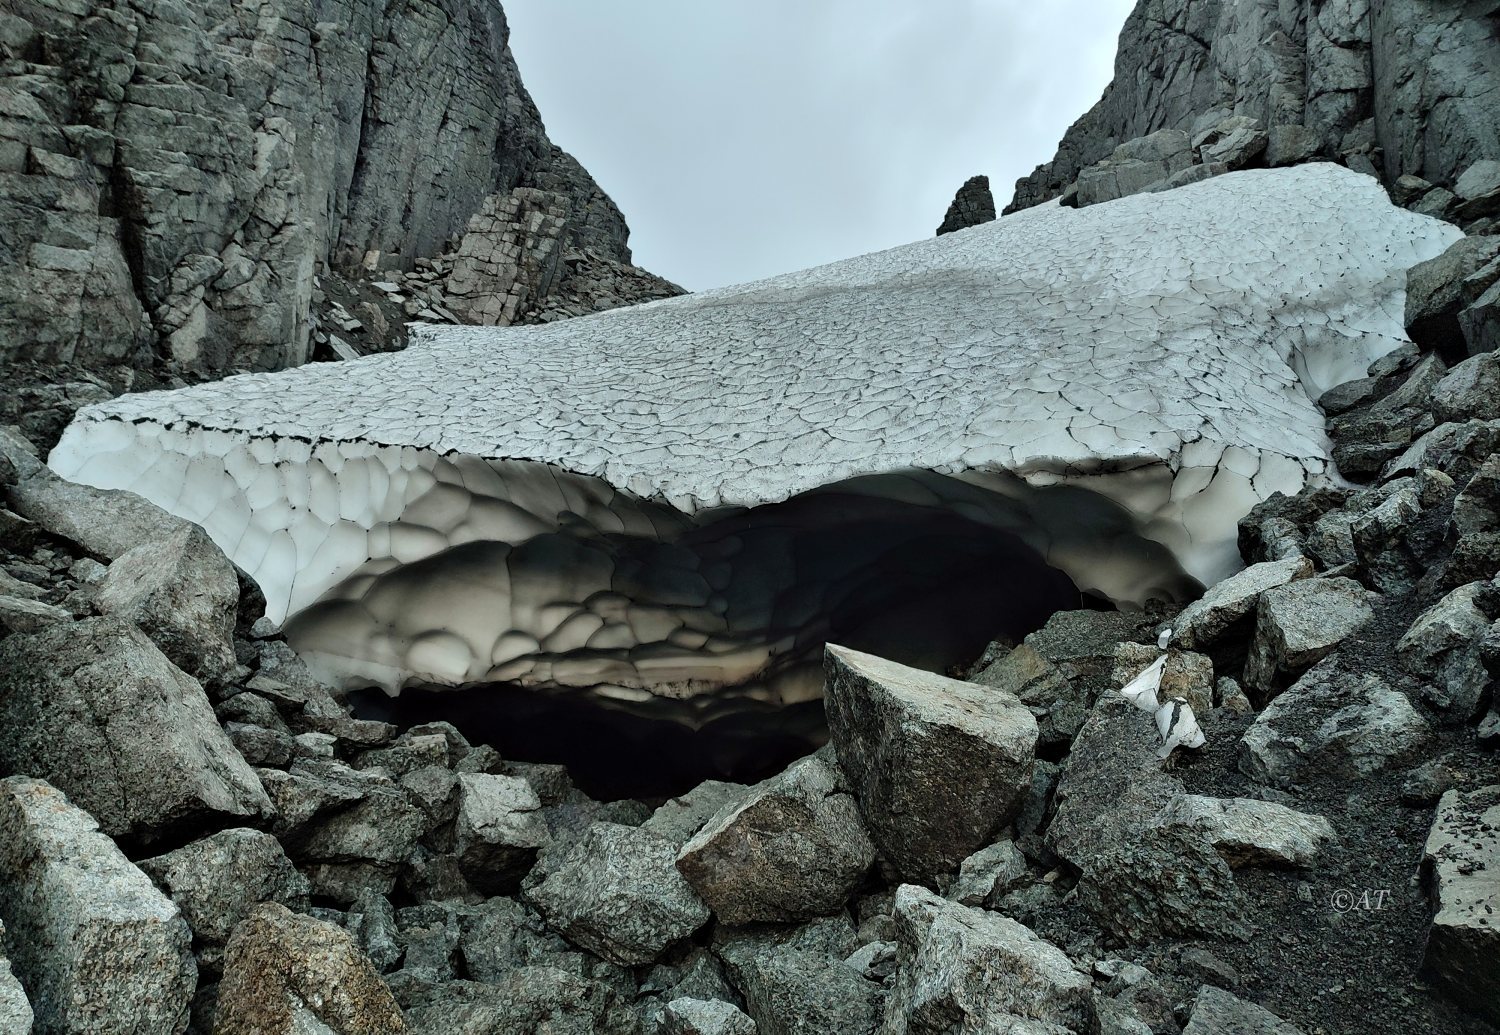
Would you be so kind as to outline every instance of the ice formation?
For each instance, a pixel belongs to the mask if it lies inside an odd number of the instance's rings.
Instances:
[[[1079,210],[1044,206],[958,233],[767,280],[532,328],[418,327],[407,352],[116,399],[81,411],[50,459],[59,474],[98,486],[128,488],[201,525],[255,580],[303,654],[350,683],[466,685],[494,681],[701,712],[734,697],[782,703],[817,695],[820,646],[829,638],[912,663],[944,666],[1008,621],[1022,627],[1087,592],[1124,604],[1188,595],[1237,568],[1236,521],[1258,501],[1327,474],[1330,456],[1315,398],[1403,341],[1404,271],[1458,238],[1455,227],[1391,206],[1375,180],[1328,164],[1242,173]]]

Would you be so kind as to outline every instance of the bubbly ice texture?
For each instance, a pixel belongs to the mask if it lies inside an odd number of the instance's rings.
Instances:
[[[1079,589],[1125,604],[1185,596],[1237,569],[1236,523],[1257,502],[1331,473],[1318,396],[1403,342],[1404,272],[1462,236],[1454,226],[1391,206],[1377,181],[1334,165],[1243,172],[1078,210],[1044,206],[942,237],[765,280],[532,328],[414,326],[407,351],[122,398],[81,410],[49,460],[64,477],[137,492],[203,527],[258,584],[300,651],[344,682],[470,684],[496,680],[635,701],[703,701],[739,694],[782,703],[817,695],[816,661],[824,638],[941,667],[960,649],[952,624],[979,626],[1075,603]]]

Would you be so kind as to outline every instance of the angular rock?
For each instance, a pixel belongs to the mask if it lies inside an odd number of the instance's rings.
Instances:
[[[1271,126],[1267,132],[1267,143],[1264,154],[1266,165],[1273,167],[1280,167],[1300,164],[1316,157],[1321,149],[1322,141],[1317,133],[1300,124],[1279,124]]]
[[[12,965],[30,993],[38,1032],[78,1035],[113,1032],[149,1035],[184,1032],[197,977],[190,946],[192,936],[178,909],[100,831],[93,819],[47,783],[24,776],[0,780],[0,912]]]
[[[1468,355],[1472,355],[1500,352],[1500,283],[1496,283],[1458,313],[1458,319]]]
[[[477,888],[494,894],[513,890],[535,861],[538,852],[548,840],[547,830],[539,812],[541,804],[534,790],[521,778],[487,774],[466,773],[459,776],[459,801],[455,829],[455,854],[466,877]]]
[[[1432,394],[1433,411],[1439,422],[1462,422],[1470,420],[1492,420],[1500,418],[1500,354],[1487,353],[1474,356],[1455,365],[1434,388]]]
[[[1131,837],[1105,842],[1088,859],[1076,888],[1081,902],[1108,933],[1127,942],[1142,943],[1161,939],[1202,937],[1248,939],[1252,930],[1247,918],[1245,901],[1226,863],[1199,831],[1179,827],[1146,829]]]
[[[745,785],[707,780],[687,793],[666,801],[641,825],[643,829],[667,838],[681,847],[709,821],[727,807],[741,803],[750,791]]]
[[[4,924],[0,921],[0,1035],[31,1035],[34,1015],[24,989],[14,974],[4,950],[5,931]]]
[[[1454,722],[1465,723],[1478,719],[1489,679],[1480,654],[1480,642],[1490,628],[1491,620],[1478,605],[1479,598],[1488,591],[1485,583],[1471,583],[1452,591],[1417,617],[1397,644],[1397,656],[1406,671],[1427,681],[1423,694]]]
[[[1163,668],[1158,691],[1158,699],[1182,698],[1190,704],[1197,714],[1207,714],[1213,707],[1213,663],[1207,656],[1186,650],[1168,649],[1166,663]],[[1124,686],[1152,664],[1163,652],[1153,645],[1121,643],[1116,650],[1116,663],[1111,676],[1112,688]]]
[[[1230,171],[1247,167],[1262,157],[1268,147],[1269,136],[1259,119],[1246,116],[1232,116],[1217,123],[1210,129],[1194,137],[1193,144],[1203,164],[1220,163]]]
[[[1149,135],[1128,141],[1118,146],[1109,158],[1079,172],[1077,178],[1077,206],[1083,207],[1138,193],[1193,164],[1192,146],[1187,134],[1177,129],[1163,129]]]
[[[23,479],[9,491],[10,504],[14,510],[52,533],[72,542],[91,554],[112,561],[134,548],[191,528],[190,523],[168,513],[136,494],[121,490],[105,490],[68,481],[44,468]]]
[[[1351,578],[1325,577],[1295,581],[1263,592],[1257,605],[1257,625],[1245,671],[1245,684],[1263,695],[1272,694],[1282,680],[1301,672],[1323,658],[1372,619],[1371,593]]]
[[[330,923],[294,913],[278,903],[260,904],[235,927],[224,954],[224,973],[219,988],[214,1035],[301,1035],[307,1033],[342,1035],[405,1035],[407,1029],[400,1010],[379,974],[345,931]]]
[[[277,902],[297,911],[306,910],[310,888],[306,879],[298,873],[275,838],[260,831],[242,828],[223,831],[161,856],[142,861],[139,866],[180,908],[194,935],[194,946],[200,968],[217,974],[225,947],[235,926],[260,902]]]
[[[1286,787],[1315,776],[1337,777],[1362,776],[1388,769],[1417,756],[1429,742],[1433,732],[1404,695],[1375,674],[1350,672],[1330,659],[1308,671],[1300,680],[1266,706],[1243,736],[1239,751],[1239,768],[1258,781]]]
[[[0,629],[13,633],[39,632],[51,626],[72,622],[74,616],[67,610],[38,600],[15,596],[3,595],[0,599]]]
[[[905,884],[896,892],[895,909],[900,948],[898,968],[880,1029],[881,1035],[903,1035],[941,1031],[1057,1030],[1005,1027],[1005,1021],[1014,1018],[1044,1023],[1075,1032],[1087,1030],[1092,1018],[1090,979],[1077,971],[1064,953],[1012,919],[945,901],[925,889]]]
[[[1302,1031],[1266,1010],[1211,985],[1203,985],[1194,1000],[1188,1023],[1183,1030],[1183,1035],[1302,1035]]]
[[[739,925],[755,922],[797,922],[842,909],[874,862],[876,854],[853,797],[839,787],[839,774],[815,756],[800,760],[780,775],[752,789],[743,801],[719,812],[683,846],[676,859],[677,868],[722,924]]]
[[[1462,281],[1500,255],[1500,237],[1482,237],[1468,236],[1457,241],[1441,255],[1412,267],[1408,272],[1405,317],[1406,328],[1412,339],[1424,349],[1455,357],[1468,354],[1458,315],[1463,306]]]
[[[923,880],[954,869],[973,851],[984,845],[1020,811],[1029,790],[1038,730],[1032,714],[1011,694],[949,679],[831,644],[827,647],[825,705],[838,760],[851,784],[875,845],[900,876]]]
[[[758,1029],[754,1021],[735,1006],[724,1001],[679,998],[666,1003],[661,1035],[755,1035]]]
[[[1170,625],[1173,631],[1171,645],[1186,650],[1200,649],[1213,645],[1238,623],[1250,617],[1264,592],[1313,575],[1313,567],[1309,559],[1299,556],[1253,564],[1209,588],[1202,597],[1187,606]]]
[[[996,218],[996,208],[988,177],[980,175],[969,178],[958,190],[941,224],[936,232],[938,236],[991,221]]]
[[[102,617],[56,626],[35,634],[12,636],[0,643],[0,770],[28,773],[48,779],[96,818],[104,832],[148,842],[183,824],[239,820],[263,814],[270,803],[258,779],[222,730],[199,684],[169,662],[139,630],[115,617]]]
[[[1028,865],[1024,856],[1011,840],[1002,840],[973,854],[962,863],[958,877],[948,891],[947,897],[961,905],[994,908],[995,903],[1028,875]]]
[[[1155,818],[1158,825],[1189,827],[1202,836],[1232,868],[1247,866],[1276,866],[1309,867],[1315,864],[1323,851],[1339,841],[1334,829],[1324,816],[1301,812],[1273,802],[1242,798],[1216,798],[1184,793],[1175,799]]]
[[[769,934],[746,928],[746,936],[717,948],[734,984],[745,1000],[745,1012],[754,1020],[761,1035],[819,1035],[828,1031],[862,1035],[873,1032],[880,1014],[880,987],[841,962],[853,951],[853,933],[846,918],[817,921],[799,928],[772,928]]]
[[[1494,1023],[1500,1023],[1500,923],[1495,919],[1500,906],[1500,784],[1463,792],[1451,789],[1442,796],[1424,849],[1422,872],[1436,907],[1422,959],[1422,970],[1446,995]]]
[[[559,855],[549,852],[546,878],[525,891],[525,897],[556,931],[576,944],[622,967],[652,963],[667,947],[692,935],[709,919],[710,911],[675,867],[676,846],[665,838],[633,826],[597,822],[576,842]]]
[[[1457,214],[1460,220],[1467,221],[1493,215],[1500,214],[1500,160],[1486,159],[1472,163],[1458,178],[1454,185],[1454,192],[1460,202]]]
[[[117,615],[139,626],[174,664],[202,681],[218,681],[236,669],[233,635],[240,592],[235,569],[202,529],[192,524],[130,549],[114,560],[96,593],[96,605],[102,613]]]
[[[576,968],[568,969],[563,960],[550,963],[517,967],[485,985],[460,980],[435,987],[418,1003],[412,1003],[407,1013],[412,1035],[542,1035],[594,1035],[608,1032],[635,1033],[639,1021],[618,988],[579,973]]]

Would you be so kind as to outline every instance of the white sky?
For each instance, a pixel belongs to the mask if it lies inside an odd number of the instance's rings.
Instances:
[[[1065,128],[1096,101],[1110,77],[1116,41],[1131,0],[505,0],[513,52],[553,140],[576,156],[625,212],[636,263],[694,290],[786,272],[931,236],[959,185],[972,174],[989,174],[1000,209],[1009,201],[1015,179],[1051,157]]]

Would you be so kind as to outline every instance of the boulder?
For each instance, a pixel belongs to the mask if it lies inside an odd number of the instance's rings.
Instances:
[[[1210,587],[1200,598],[1187,606],[1170,625],[1173,631],[1171,645],[1186,650],[1202,649],[1214,645],[1239,623],[1248,619],[1255,610],[1262,594],[1297,580],[1310,578],[1313,573],[1312,563],[1305,557],[1299,556],[1253,564]]]
[[[1289,689],[1269,703],[1242,737],[1239,750],[1239,768],[1254,779],[1285,788],[1316,775],[1336,778],[1367,775],[1394,767],[1417,756],[1429,743],[1433,732],[1405,696],[1376,674],[1350,671],[1331,658],[1310,670]]]
[[[1242,798],[1216,798],[1184,793],[1175,798],[1157,816],[1155,822],[1161,826],[1190,828],[1204,838],[1232,868],[1247,866],[1273,866],[1308,867],[1314,864],[1324,849],[1337,844],[1338,838],[1331,823],[1324,816],[1301,812],[1273,802]]]
[[[1424,850],[1422,872],[1434,904],[1434,914],[1423,955],[1422,970],[1449,997],[1492,1022],[1500,1025],[1500,926],[1495,919],[1500,906],[1500,784],[1468,791],[1450,790],[1442,795]]]
[[[708,780],[683,795],[668,800],[658,807],[646,821],[641,824],[642,828],[666,838],[681,846],[694,836],[706,823],[726,808],[741,803],[750,791],[745,785]]]
[[[237,668],[233,637],[240,592],[234,567],[200,527],[191,525],[168,532],[121,554],[111,564],[95,595],[96,606],[101,613],[117,615],[139,626],[174,664],[202,681],[219,681]]]
[[[1188,827],[1164,827],[1139,830],[1132,836],[1101,842],[1085,863],[1077,888],[1081,903],[1108,934],[1130,943],[1149,943],[1160,939],[1198,937],[1248,939],[1252,931],[1247,919],[1245,901],[1225,861],[1198,830]]]
[[[1163,129],[1144,137],[1133,139],[1118,146],[1110,157],[1079,172],[1077,178],[1077,207],[1083,207],[1142,192],[1164,179],[1193,164],[1193,150],[1188,135],[1180,130]]]
[[[1267,697],[1272,694],[1288,676],[1295,676],[1323,658],[1373,618],[1372,594],[1352,578],[1323,577],[1296,581],[1265,591],[1258,600],[1255,632],[1245,670],[1245,685]]]
[[[1434,414],[1440,422],[1463,422],[1469,420],[1492,420],[1500,418],[1500,354],[1489,352],[1465,360],[1453,366],[1432,390],[1432,406]]]
[[[1461,282],[1500,255],[1500,237],[1482,237],[1468,236],[1457,241],[1441,255],[1412,267],[1407,274],[1405,326],[1412,339],[1425,350],[1441,352],[1444,356],[1457,357],[1469,354],[1457,316],[1464,305]]]
[[[1492,621],[1478,605],[1479,598],[1488,591],[1486,584],[1475,582],[1456,588],[1419,615],[1397,644],[1397,657],[1407,671],[1426,681],[1422,693],[1453,722],[1467,723],[1477,719],[1481,711],[1489,678],[1480,655],[1480,644]]]
[[[298,914],[277,903],[262,903],[235,927],[224,954],[224,973],[219,988],[214,1035],[302,1035],[308,1033],[340,1035],[405,1035],[407,1029],[398,1005],[372,965],[342,928],[312,917]]]
[[[1322,141],[1318,133],[1300,124],[1279,124],[1271,126],[1267,132],[1267,143],[1264,154],[1266,164],[1274,168],[1301,164],[1317,157],[1322,147]]]
[[[1173,698],[1182,698],[1190,704],[1197,714],[1206,714],[1213,709],[1214,670],[1212,661],[1205,655],[1185,650],[1169,649],[1158,688],[1158,698],[1163,701]],[[1154,646],[1136,643],[1120,643],[1116,650],[1116,661],[1111,676],[1111,690],[1126,685],[1158,659],[1164,651]]]
[[[595,822],[581,838],[560,853],[553,849],[546,862],[546,876],[523,893],[526,899],[551,926],[570,941],[622,967],[652,963],[669,946],[693,935],[709,918],[709,910],[675,866],[676,847],[670,840],[637,827]]]
[[[182,912],[194,936],[194,947],[200,967],[211,974],[219,972],[225,946],[235,926],[261,902],[278,902],[294,910],[306,910],[310,885],[296,870],[275,838],[261,831],[241,828],[223,831],[166,854],[142,861],[139,866],[172,900]]]
[[[494,894],[513,891],[534,862],[538,852],[548,840],[547,828],[540,815],[541,803],[532,787],[522,778],[491,774],[465,773],[459,776],[459,799],[455,830],[455,853],[466,878],[479,890]]]
[[[784,773],[750,790],[744,800],[721,810],[683,846],[676,859],[677,868],[722,924],[740,925],[755,922],[797,922],[838,910],[848,901],[874,862],[875,852],[855,801],[840,785],[840,775],[819,757],[811,756],[792,765]]]
[[[1011,918],[949,902],[920,887],[905,884],[896,891],[895,915],[899,937],[898,967],[880,1029],[881,1035],[906,1035],[942,1031],[973,1031],[1044,1030],[1003,1026],[1010,1019],[1038,1022],[1073,1031],[1087,1031],[1093,1016],[1090,979],[1077,971],[1064,953]]]
[[[963,861],[958,877],[948,891],[946,897],[962,905],[993,908],[1000,898],[1028,876],[1029,872],[1025,857],[1012,841],[1004,839],[975,853]]]
[[[752,1019],[732,1004],[719,1000],[704,1000],[683,997],[669,1001],[664,1008],[662,1035],[755,1035],[758,1028]]]
[[[5,925],[0,921],[0,1035],[31,1035],[34,1015],[24,989],[14,974],[5,952]]]
[[[831,644],[827,647],[825,705],[837,758],[849,780],[877,849],[899,875],[908,879],[932,879],[936,874],[955,870],[965,857],[984,845],[1020,812],[1029,791],[1038,731],[1036,720],[1015,695],[947,678]]]
[[[1470,356],[1500,351],[1500,282],[1497,282],[1458,313],[1458,320],[1467,352]]]
[[[1190,1017],[1182,1035],[1302,1035],[1301,1030],[1279,1018],[1263,1008],[1243,1000],[1212,985],[1203,985],[1193,1001]]]
[[[112,561],[135,547],[153,542],[192,527],[189,522],[170,514],[136,494],[120,490],[100,489],[68,481],[41,467],[9,490],[10,505],[18,513],[50,532],[74,543],[91,555]]]
[[[1259,119],[1241,115],[1227,117],[1193,138],[1193,145],[1202,164],[1217,163],[1226,166],[1229,171],[1241,169],[1257,162],[1267,150],[1270,137]]]
[[[874,1031],[880,1012],[880,987],[843,962],[854,950],[854,933],[845,915],[811,922],[800,927],[744,928],[723,936],[716,930],[716,950],[745,1002],[745,1010],[763,1035],[820,1035],[827,1032],[867,1035]]]
[[[9,633],[26,633],[39,632],[52,626],[73,622],[73,614],[63,608],[26,597],[6,595],[0,595],[0,628]]]
[[[1455,586],[1472,580],[1487,579],[1500,569],[1500,454],[1487,459],[1457,494],[1453,501],[1448,530],[1452,548],[1437,582],[1439,587]]]
[[[48,783],[24,776],[0,780],[0,914],[13,967],[29,992],[38,1032],[78,1035],[115,1032],[137,1035],[177,1035],[185,1030],[198,973],[191,952],[192,934],[178,909],[120,851],[89,816]]]
[[[639,1024],[626,994],[602,980],[597,980],[557,961],[550,963],[517,967],[483,985],[459,980],[432,987],[418,1002],[410,1005],[407,1015],[412,1035],[531,1035],[594,1035],[607,1032],[635,1033]]]
[[[1484,159],[1471,164],[1458,178],[1453,189],[1459,201],[1457,217],[1464,222],[1500,214],[1500,160]]]
[[[261,784],[219,725],[199,683],[172,664],[139,630],[118,618],[101,616],[0,641],[0,771],[22,772],[48,779],[94,817],[106,833],[149,843],[183,825],[240,821],[263,814],[270,804]]]

